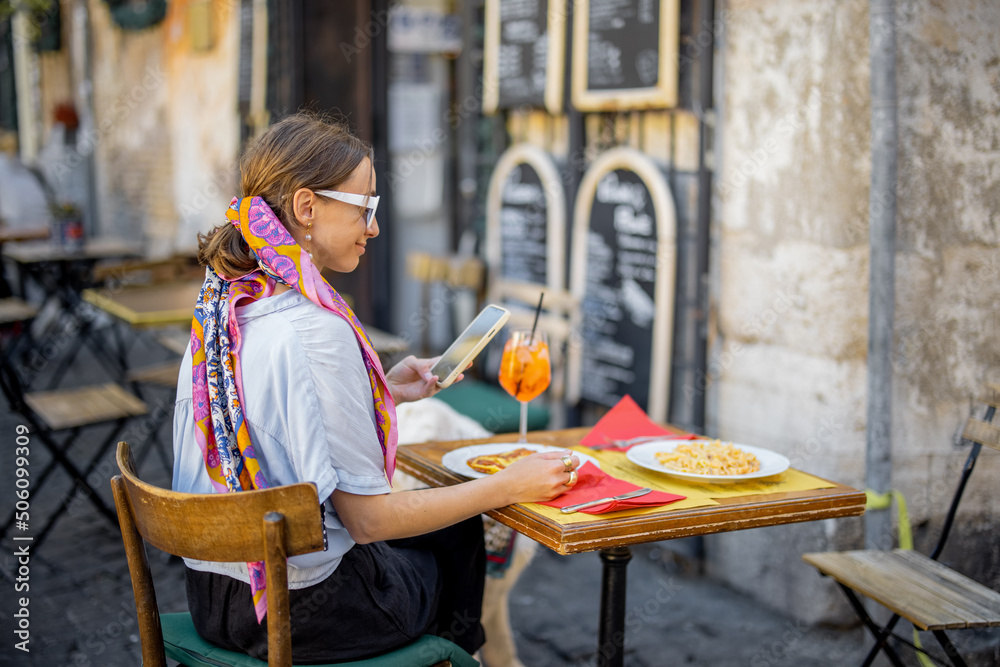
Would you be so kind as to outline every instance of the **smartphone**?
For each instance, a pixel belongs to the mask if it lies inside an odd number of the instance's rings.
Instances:
[[[454,342],[448,348],[430,371],[439,378],[437,385],[442,388],[450,386],[455,380],[469,365],[493,337],[498,333],[510,316],[509,311],[497,305],[491,304],[485,307]]]

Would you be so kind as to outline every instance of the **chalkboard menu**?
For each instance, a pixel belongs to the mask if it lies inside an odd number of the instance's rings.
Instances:
[[[584,333],[582,397],[611,407],[627,392],[642,406],[648,406],[652,344],[657,246],[654,211],[648,190],[635,172],[616,170],[606,174],[599,183],[591,211],[591,222],[587,242],[587,285],[581,308],[586,327]]]
[[[486,11],[483,108],[489,114],[497,110],[524,106],[543,107],[554,113],[561,111],[565,0],[488,0]]]
[[[579,299],[580,309],[577,327],[582,342],[571,363],[571,389],[576,383],[580,398],[611,407],[628,393],[655,419],[665,420],[668,402],[676,245],[675,209],[662,173],[647,157],[631,149],[614,149],[597,160],[581,182],[574,228],[572,293]]]
[[[565,283],[564,275],[565,211],[564,192],[556,166],[543,150],[527,144],[518,144],[505,151],[498,162],[491,179],[487,203],[486,257],[491,271],[491,279],[546,286],[551,289],[563,291]]]
[[[677,101],[679,18],[679,0],[579,0],[575,5],[573,76],[573,104],[583,110],[605,110],[675,106]]]
[[[545,285],[547,280],[547,223],[545,195],[539,174],[530,164],[522,163],[511,169],[501,187],[500,202],[501,265],[499,269],[504,278]]]

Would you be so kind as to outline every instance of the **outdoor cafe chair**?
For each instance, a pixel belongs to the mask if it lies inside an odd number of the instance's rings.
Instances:
[[[20,415],[26,423],[32,440],[40,442],[52,458],[37,474],[32,473],[31,485],[35,498],[55,470],[62,469],[74,483],[50,514],[44,527],[34,534],[33,546],[38,549],[59,518],[71,508],[76,493],[80,491],[113,526],[118,526],[117,517],[88,480],[88,476],[113,443],[130,419],[148,414],[147,405],[114,382],[66,389],[30,392],[25,389],[15,358],[5,355],[0,360],[0,388],[6,397],[12,411]],[[91,427],[106,427],[110,424],[111,430],[96,448],[90,447],[91,455],[84,466],[78,466],[71,456],[72,449]],[[15,525],[16,512],[11,512],[2,529],[3,536]]]
[[[22,347],[30,347],[33,343],[31,325],[38,312],[37,308],[17,297],[11,296],[0,299],[0,340],[2,340],[2,358],[6,361],[11,361],[17,359]]]
[[[902,667],[903,663],[888,639],[892,637],[929,656],[916,642],[911,643],[892,632],[901,617],[907,619],[915,628],[932,633],[954,665],[961,667],[966,664],[944,631],[965,628],[1000,627],[1000,594],[959,573],[938,561],[951,530],[959,504],[983,445],[1000,451],[1000,418],[996,414],[1000,401],[1000,385],[988,384],[984,398],[966,422],[961,438],[973,445],[966,461],[936,546],[929,557],[909,549],[809,553],[802,555],[805,561],[836,581],[847,597],[855,612],[876,640],[862,665],[869,666],[881,650],[896,667]],[[867,612],[859,596],[867,597],[894,612],[889,621],[880,627]]]
[[[259,490],[219,494],[192,494],[169,491],[139,480],[128,443],[119,442],[117,453],[118,474],[111,481],[136,602],[143,663],[144,667],[166,667],[166,656],[188,667],[288,667],[292,666],[289,597],[287,583],[287,557],[323,550],[324,540],[321,507],[314,483],[302,483]],[[216,647],[198,636],[189,613],[159,613],[145,549],[145,542],[171,555],[220,562],[262,562],[266,563],[268,662]],[[369,659],[337,664],[350,667],[441,666],[469,667],[479,664],[458,646],[439,636],[425,635],[413,643],[389,653]]]

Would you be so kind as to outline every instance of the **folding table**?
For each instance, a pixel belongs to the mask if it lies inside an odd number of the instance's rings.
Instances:
[[[68,250],[55,243],[45,242],[10,243],[3,247],[3,258],[15,266],[18,274],[19,296],[25,299],[29,282],[33,282],[41,288],[45,296],[45,303],[40,310],[52,302],[57,308],[65,331],[72,331],[75,344],[68,347],[61,359],[31,359],[32,367],[43,362],[57,369],[49,381],[49,390],[58,386],[82,345],[89,342],[97,356],[102,356],[107,352],[95,341],[91,341],[89,335],[94,323],[82,306],[79,292],[92,284],[92,277],[96,264],[103,260],[131,258],[141,256],[142,250],[140,243],[111,238],[89,239],[80,250]]]
[[[21,228],[4,225],[0,225],[0,251],[6,243],[13,242],[34,241],[47,239],[50,233],[48,227],[29,227]],[[0,270],[0,298],[10,297],[13,293],[6,279],[2,270]]]

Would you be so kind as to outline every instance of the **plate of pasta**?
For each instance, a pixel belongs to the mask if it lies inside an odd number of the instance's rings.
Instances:
[[[630,461],[646,469],[667,474],[677,478],[695,481],[734,482],[767,477],[782,473],[791,466],[787,457],[767,449],[717,440],[664,440],[647,443],[631,447],[625,455]]]

